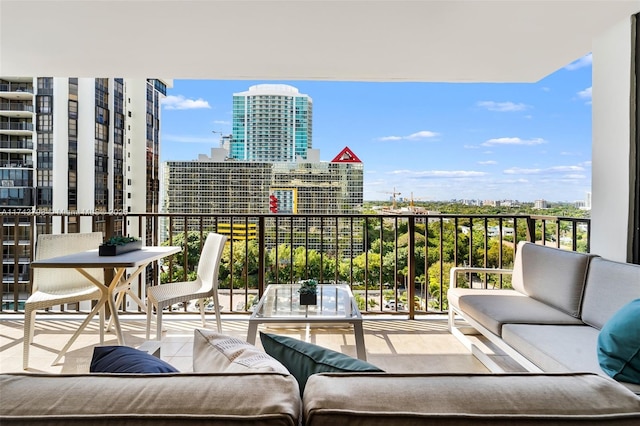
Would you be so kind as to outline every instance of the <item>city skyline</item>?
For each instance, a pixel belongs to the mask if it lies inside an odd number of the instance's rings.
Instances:
[[[313,148],[320,150],[320,160],[329,161],[347,145],[364,163],[364,200],[387,200],[394,191],[406,198],[413,196],[417,200],[482,199],[503,199],[565,201],[584,200],[591,189],[591,55],[586,55],[536,83],[466,84],[454,83],[381,83],[314,81],[245,81],[175,80],[163,103],[161,161],[193,160],[219,146],[221,135],[231,134],[233,93],[245,91],[254,84],[289,84],[314,99]]]

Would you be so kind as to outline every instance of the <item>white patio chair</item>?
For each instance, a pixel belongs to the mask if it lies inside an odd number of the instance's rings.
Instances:
[[[91,300],[98,300],[108,295],[74,269],[66,268],[33,268],[33,284],[32,293],[25,303],[24,332],[23,369],[28,368],[30,346],[33,341],[36,311],[58,305]],[[36,260],[46,259],[80,252],[91,249],[97,249],[104,239],[101,232],[92,233],[50,234],[39,235],[36,247]],[[67,350],[98,311],[95,307],[87,316],[81,325],[58,355],[51,365],[55,365],[65,354]],[[104,309],[100,309],[100,343],[104,345]],[[90,274],[100,281],[104,281],[104,273],[102,269],[86,269]]]
[[[226,240],[226,236],[214,233],[209,233],[203,246],[197,269],[197,276],[196,281],[176,282],[147,287],[147,318],[146,337],[149,341],[152,314],[154,307],[156,312],[156,340],[160,341],[162,334],[162,315],[163,309],[176,303],[199,299],[199,306],[203,327],[206,326],[204,310],[204,299],[209,297],[213,298],[218,333],[222,330],[218,294],[218,274],[222,253]]]

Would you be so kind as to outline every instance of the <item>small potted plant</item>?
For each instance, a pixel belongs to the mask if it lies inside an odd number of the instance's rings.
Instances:
[[[136,250],[140,250],[142,247],[142,241],[134,237],[126,236],[115,236],[106,240],[103,244],[99,246],[99,256],[113,256]]]
[[[318,284],[317,280],[311,279],[307,280],[300,281],[300,287],[297,292],[300,294],[300,305],[313,305],[317,304],[317,286]]]

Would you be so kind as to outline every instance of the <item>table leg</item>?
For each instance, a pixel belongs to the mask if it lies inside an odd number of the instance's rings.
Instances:
[[[366,361],[367,358],[366,353],[362,321],[358,321],[353,323],[354,329],[356,348],[358,360],[359,359]]]
[[[108,299],[107,299],[111,313],[116,332],[117,340],[119,345],[125,345],[124,339],[119,319],[118,314],[116,303],[114,297],[114,292],[117,285],[127,268],[119,268],[116,273],[108,287]]]
[[[79,336],[81,332],[85,329],[88,324],[99,311],[101,316],[105,315],[104,314],[104,306],[107,301],[108,296],[104,292],[101,298],[84,320],[76,331],[58,354],[58,355],[51,365],[57,364],[59,360],[63,357],[71,346]],[[103,344],[103,337],[102,322],[99,327],[101,330],[102,342]]]
[[[125,295],[129,295],[134,302],[146,313],[146,306],[144,302],[135,294],[131,290],[131,284],[136,277],[146,268],[144,267],[140,267],[128,278],[123,280],[124,274],[121,279],[123,281],[117,285],[113,291],[115,293],[117,293],[116,306],[120,306],[124,299]],[[110,330],[114,320],[113,321],[114,316],[112,315],[107,326],[107,330]]]
[[[258,325],[257,321],[253,321],[249,320],[248,332],[247,337],[247,342],[251,344],[255,345],[257,332],[257,327]]]

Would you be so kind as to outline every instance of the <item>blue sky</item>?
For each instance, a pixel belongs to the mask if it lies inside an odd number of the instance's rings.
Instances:
[[[375,83],[371,82],[175,80],[163,103],[161,135],[161,160],[195,160],[200,153],[209,155],[211,148],[219,146],[220,135],[211,132],[231,133],[232,93],[246,91],[252,85],[266,83],[290,84],[313,99],[313,148],[319,149],[321,161],[330,161],[345,147],[349,147],[365,164],[364,200],[387,200],[394,189],[407,199],[413,194],[414,200],[489,199],[568,201],[584,200],[591,187],[591,55],[587,55],[533,84],[419,83]]]

